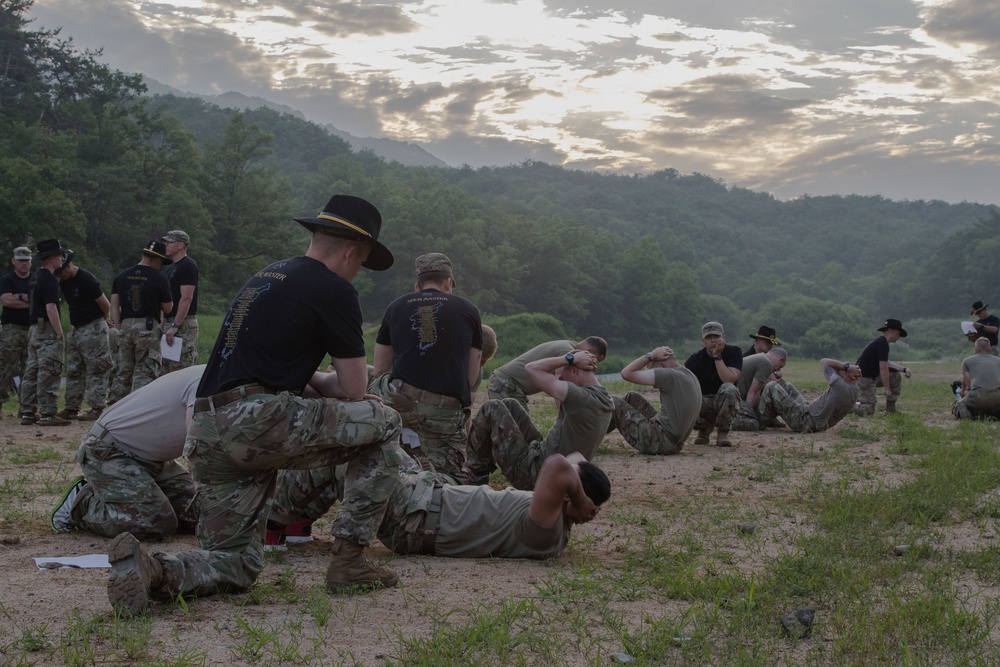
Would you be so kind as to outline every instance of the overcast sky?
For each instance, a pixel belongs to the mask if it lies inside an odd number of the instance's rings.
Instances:
[[[32,29],[60,27],[79,47],[104,49],[104,61],[115,68],[144,74],[179,89],[205,94],[235,91],[295,107],[312,120],[330,124],[358,136],[383,136],[417,143],[452,165],[504,165],[534,159],[575,168],[647,173],[666,168],[701,173],[784,198],[810,194],[879,194],[892,198],[1000,203],[1000,10],[995,0],[597,0],[587,4],[558,0],[415,0],[408,2],[293,0],[185,0],[153,2],[118,0],[35,0]]]

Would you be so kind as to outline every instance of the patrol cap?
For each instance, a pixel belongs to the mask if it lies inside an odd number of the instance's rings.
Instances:
[[[162,236],[161,240],[165,242],[182,242],[186,245],[190,245],[190,236],[185,232],[181,230],[171,230]]]
[[[721,323],[714,321],[706,322],[702,327],[702,338],[713,335],[725,336],[723,325]]]
[[[29,247],[24,246],[20,246],[15,248],[13,252],[13,259],[30,260],[32,257],[32,252]]]
[[[432,273],[445,275],[454,278],[453,273],[453,266],[451,261],[445,254],[433,252],[419,256],[415,261],[416,274],[418,278],[421,276]]]

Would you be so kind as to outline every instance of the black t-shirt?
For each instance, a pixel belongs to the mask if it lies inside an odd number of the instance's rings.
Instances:
[[[193,285],[195,288],[187,316],[195,316],[198,311],[198,292],[197,288],[199,277],[199,271],[197,263],[190,256],[186,256],[170,266],[166,274],[170,289],[173,304],[173,308],[167,319],[173,319],[176,315],[181,296],[180,288],[184,285]]]
[[[61,299],[58,278],[50,271],[46,269],[40,269],[35,274],[34,286],[32,291],[29,320],[32,325],[41,320],[49,322],[46,308],[47,304],[54,303],[59,306]]]
[[[979,319],[978,322],[985,326],[1000,327],[1000,318],[994,315],[990,315],[985,318]],[[996,332],[989,332],[980,330],[978,334],[982,337],[985,337],[989,339],[991,346],[998,346],[998,335],[1000,331]]]
[[[162,304],[171,301],[169,285],[164,275],[150,266],[138,264],[116,275],[112,285],[112,294],[117,294],[119,298],[121,319],[136,318],[151,318],[157,322],[160,321]]]
[[[716,363],[708,353],[706,349],[702,348],[687,359],[684,365],[698,378],[703,396],[716,394],[723,383],[718,374]],[[741,371],[743,363],[743,356],[741,351],[737,346],[725,345],[722,355],[724,365]]]
[[[743,356],[744,358],[758,353],[755,348],[754,345],[752,345],[743,352]]]
[[[227,312],[198,389],[198,397],[206,397],[244,384],[257,383],[279,391],[301,392],[327,353],[338,359],[365,357],[365,349],[361,329],[362,317],[357,292],[352,284],[315,259],[302,256],[273,263],[255,274],[240,290]]]
[[[83,269],[78,268],[75,276],[59,283],[68,307],[71,324],[75,327],[82,326],[98,319],[103,319],[104,315],[96,301],[103,293],[98,280],[94,275]]]
[[[393,347],[392,376],[423,390],[459,399],[463,407],[472,404],[469,383],[469,353],[471,348],[482,349],[482,325],[479,311],[472,303],[457,295],[447,294],[435,289],[428,289],[398,297],[386,310],[375,342]]]
[[[26,302],[30,302],[32,291],[33,272],[23,278],[19,277],[13,269],[0,276],[0,294],[24,294]],[[9,308],[5,307],[0,314],[0,324],[10,324],[26,326],[30,324],[29,315],[29,308]]]
[[[888,361],[890,346],[888,341],[884,336],[880,335],[868,344],[856,361],[864,378],[875,379],[879,377],[880,373],[880,361]]]

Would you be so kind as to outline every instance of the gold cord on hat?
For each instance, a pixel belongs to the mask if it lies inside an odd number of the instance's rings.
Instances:
[[[325,212],[323,212],[316,217],[319,219],[328,220],[342,224],[359,233],[366,237],[371,238],[371,234],[367,231],[341,218]]]

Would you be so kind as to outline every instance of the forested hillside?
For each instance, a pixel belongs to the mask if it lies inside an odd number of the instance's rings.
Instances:
[[[251,272],[274,259],[303,252],[307,234],[290,218],[317,212],[333,192],[350,193],[371,199],[384,213],[383,240],[398,258],[395,268],[383,274],[363,273],[357,281],[367,319],[377,321],[389,300],[413,287],[412,258],[430,250],[448,253],[457,267],[458,291],[494,317],[536,311],[558,318],[568,335],[601,334],[615,345],[634,348],[695,337],[703,319],[720,319],[745,343],[745,333],[766,320],[807,354],[832,354],[858,349],[883,317],[963,319],[972,300],[996,301],[1000,215],[990,206],[932,201],[892,201],[877,197],[805,197],[784,203],[767,194],[729,187],[710,176],[666,170],[649,175],[614,175],[575,171],[538,163],[479,169],[413,168],[387,162],[370,152],[353,153],[347,143],[312,123],[267,109],[238,111],[174,96],[145,97],[141,76],[114,71],[101,64],[99,55],[24,23],[30,0],[0,0],[0,240],[4,249],[54,236],[77,251],[78,261],[108,283],[115,272],[137,261],[142,243],[175,227],[188,231],[194,239],[190,252],[203,268],[202,309],[219,312]]]

